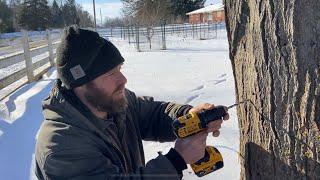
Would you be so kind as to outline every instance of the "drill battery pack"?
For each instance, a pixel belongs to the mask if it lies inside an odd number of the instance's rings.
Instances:
[[[205,176],[206,175],[212,172],[222,168],[224,166],[223,159],[221,154],[215,147],[211,146],[207,146],[206,148],[205,155],[202,159],[199,160],[195,163],[191,164],[191,167],[196,175],[199,177]]]

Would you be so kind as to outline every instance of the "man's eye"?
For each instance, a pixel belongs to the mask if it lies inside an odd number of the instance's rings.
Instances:
[[[111,72],[107,74],[106,73],[106,77],[113,75],[115,72],[113,72],[115,71]]]

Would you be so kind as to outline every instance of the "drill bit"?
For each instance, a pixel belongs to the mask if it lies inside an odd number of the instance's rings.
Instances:
[[[238,103],[236,103],[227,107],[227,109],[230,109],[241,104],[245,103],[249,101],[248,99],[245,100]]]

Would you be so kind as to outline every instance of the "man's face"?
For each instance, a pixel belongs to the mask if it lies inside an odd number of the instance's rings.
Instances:
[[[127,80],[121,72],[121,68],[122,64],[121,64],[104,74],[96,78],[90,82],[84,85],[85,93],[84,91],[84,96],[89,103],[99,111],[103,112],[114,113],[118,113],[125,110],[127,105],[127,101],[125,97],[124,91]]]

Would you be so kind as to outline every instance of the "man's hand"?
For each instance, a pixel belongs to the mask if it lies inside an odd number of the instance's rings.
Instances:
[[[223,118],[223,120],[222,119],[211,122],[207,125],[207,133],[213,132],[212,133],[214,137],[218,137],[220,134],[219,128],[220,130],[221,126],[221,125],[223,121],[224,120],[228,120],[229,118],[229,114],[227,113]],[[213,104],[205,103],[194,107],[187,112],[189,113],[193,112],[197,113],[200,112],[204,110],[209,110],[214,108],[215,106]],[[227,107],[226,110],[227,112]]]
[[[176,141],[174,149],[181,155],[187,164],[192,164],[196,162],[203,157],[204,157],[206,145],[206,141],[208,134],[212,132],[214,137],[218,137],[220,135],[220,131],[219,130],[223,121],[224,120],[228,120],[229,118],[229,114],[227,113],[223,118],[223,120],[222,119],[211,122],[207,125],[207,127],[206,131],[202,131],[197,134],[194,135],[183,139],[178,138]],[[209,110],[214,108],[215,107],[213,104],[205,103],[192,108],[187,112],[189,113],[193,112],[196,113],[200,112],[204,110]],[[226,110],[227,112],[227,106],[226,108],[225,106]]]
[[[204,157],[206,144],[206,139],[208,135],[209,134],[205,131],[203,131],[199,133],[189,137],[182,139],[179,138],[176,140],[174,149],[179,153],[187,164],[192,164],[196,162],[203,157]]]

